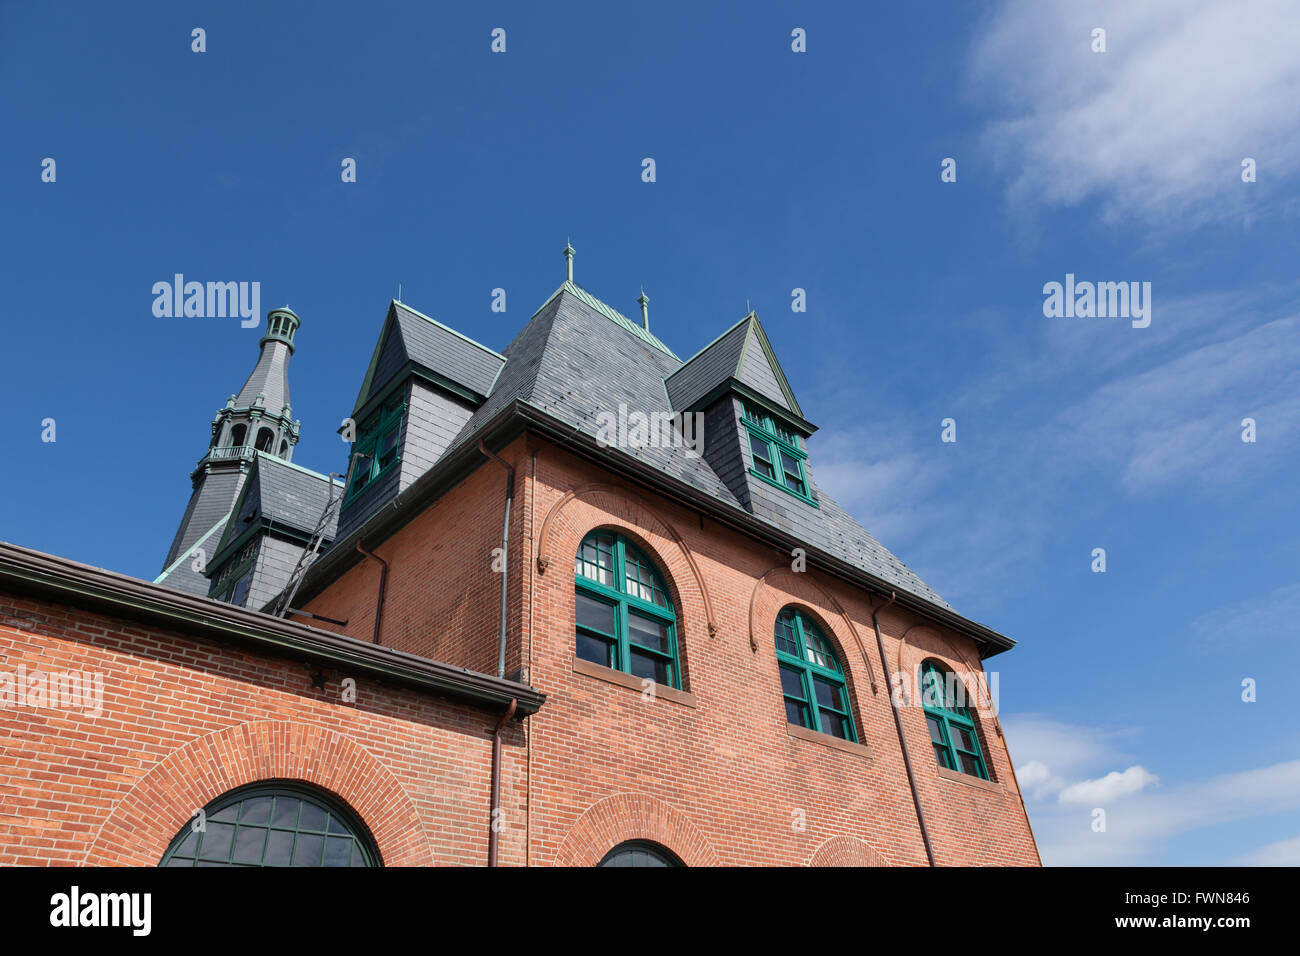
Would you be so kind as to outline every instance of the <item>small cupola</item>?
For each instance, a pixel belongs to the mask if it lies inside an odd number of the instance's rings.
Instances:
[[[292,353],[294,346],[294,336],[301,323],[300,317],[287,306],[269,311],[267,318],[267,331],[258,344],[262,344],[271,341],[279,341],[285,343]]]

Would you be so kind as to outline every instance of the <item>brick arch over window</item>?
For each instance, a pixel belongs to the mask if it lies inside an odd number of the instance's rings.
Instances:
[[[882,867],[890,865],[884,857],[867,843],[855,837],[840,835],[829,838],[815,851],[808,865],[814,867]]]
[[[367,750],[348,737],[314,726],[285,721],[266,720],[234,726],[197,739],[176,750],[154,766],[114,808],[86,855],[85,865],[156,866],[176,833],[190,820],[193,813],[234,788],[261,780],[276,779],[301,781],[327,790],[346,803],[369,828],[386,866],[432,865],[432,850],[415,806],[397,778]]]
[[[866,666],[872,693],[880,693],[870,655],[851,620],[836,599],[805,572],[796,573],[787,566],[781,565],[766,572],[756,583],[751,596],[749,611],[750,649],[757,652],[761,641],[770,644],[777,615],[787,605],[792,603],[805,605],[826,627],[829,637],[835,642],[848,671],[844,635],[851,637],[861,660]]]
[[[562,843],[553,862],[558,866],[595,867],[613,847],[630,840],[644,840],[659,844],[671,851],[688,866],[717,866],[719,862],[716,853],[703,833],[686,814],[653,796],[642,793],[621,793],[606,798],[589,807],[576,822]]]
[[[550,508],[543,520],[536,544],[538,574],[544,575],[552,565],[572,571],[574,557],[583,538],[589,531],[602,526],[623,530],[644,545],[650,555],[658,559],[682,605],[679,609],[683,624],[704,618],[710,636],[716,635],[717,627],[709,592],[694,555],[679,532],[656,511],[638,497],[615,485],[602,483],[587,485],[567,493]]]

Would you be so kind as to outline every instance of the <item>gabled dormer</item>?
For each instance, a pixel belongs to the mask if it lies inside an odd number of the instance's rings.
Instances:
[[[820,507],[807,460],[806,439],[817,429],[804,416],[756,313],[752,312],[664,380],[674,412],[704,412],[705,418],[703,457],[745,508],[785,526],[794,524],[800,510]]]
[[[258,610],[283,590],[332,496],[342,494],[341,482],[259,451],[207,568],[210,598]],[[335,538],[336,520],[325,527],[322,540],[324,548]]]
[[[352,468],[339,519],[339,536],[347,535],[437,462],[472,414],[488,397],[506,358],[395,299],[390,304],[351,416],[355,439],[350,450]]]

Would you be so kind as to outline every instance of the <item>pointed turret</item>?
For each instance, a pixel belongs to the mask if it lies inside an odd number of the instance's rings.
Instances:
[[[191,475],[193,493],[156,583],[162,583],[195,594],[208,595],[209,583],[202,571],[213,554],[257,452],[289,461],[300,434],[300,422],[292,418],[288,378],[288,361],[294,350],[294,338],[302,320],[287,306],[268,312],[266,333],[259,341],[260,353],[256,365],[239,392],[230,396],[211,422],[210,445]]]

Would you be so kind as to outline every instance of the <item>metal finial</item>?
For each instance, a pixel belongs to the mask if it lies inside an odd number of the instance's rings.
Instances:
[[[648,308],[649,299],[646,295],[642,286],[640,295],[636,301],[640,304],[642,321],[643,328],[648,332],[649,331]]]
[[[575,249],[571,245],[566,237],[566,245],[564,252],[566,263],[566,281],[573,282],[573,258],[575,253]]]

